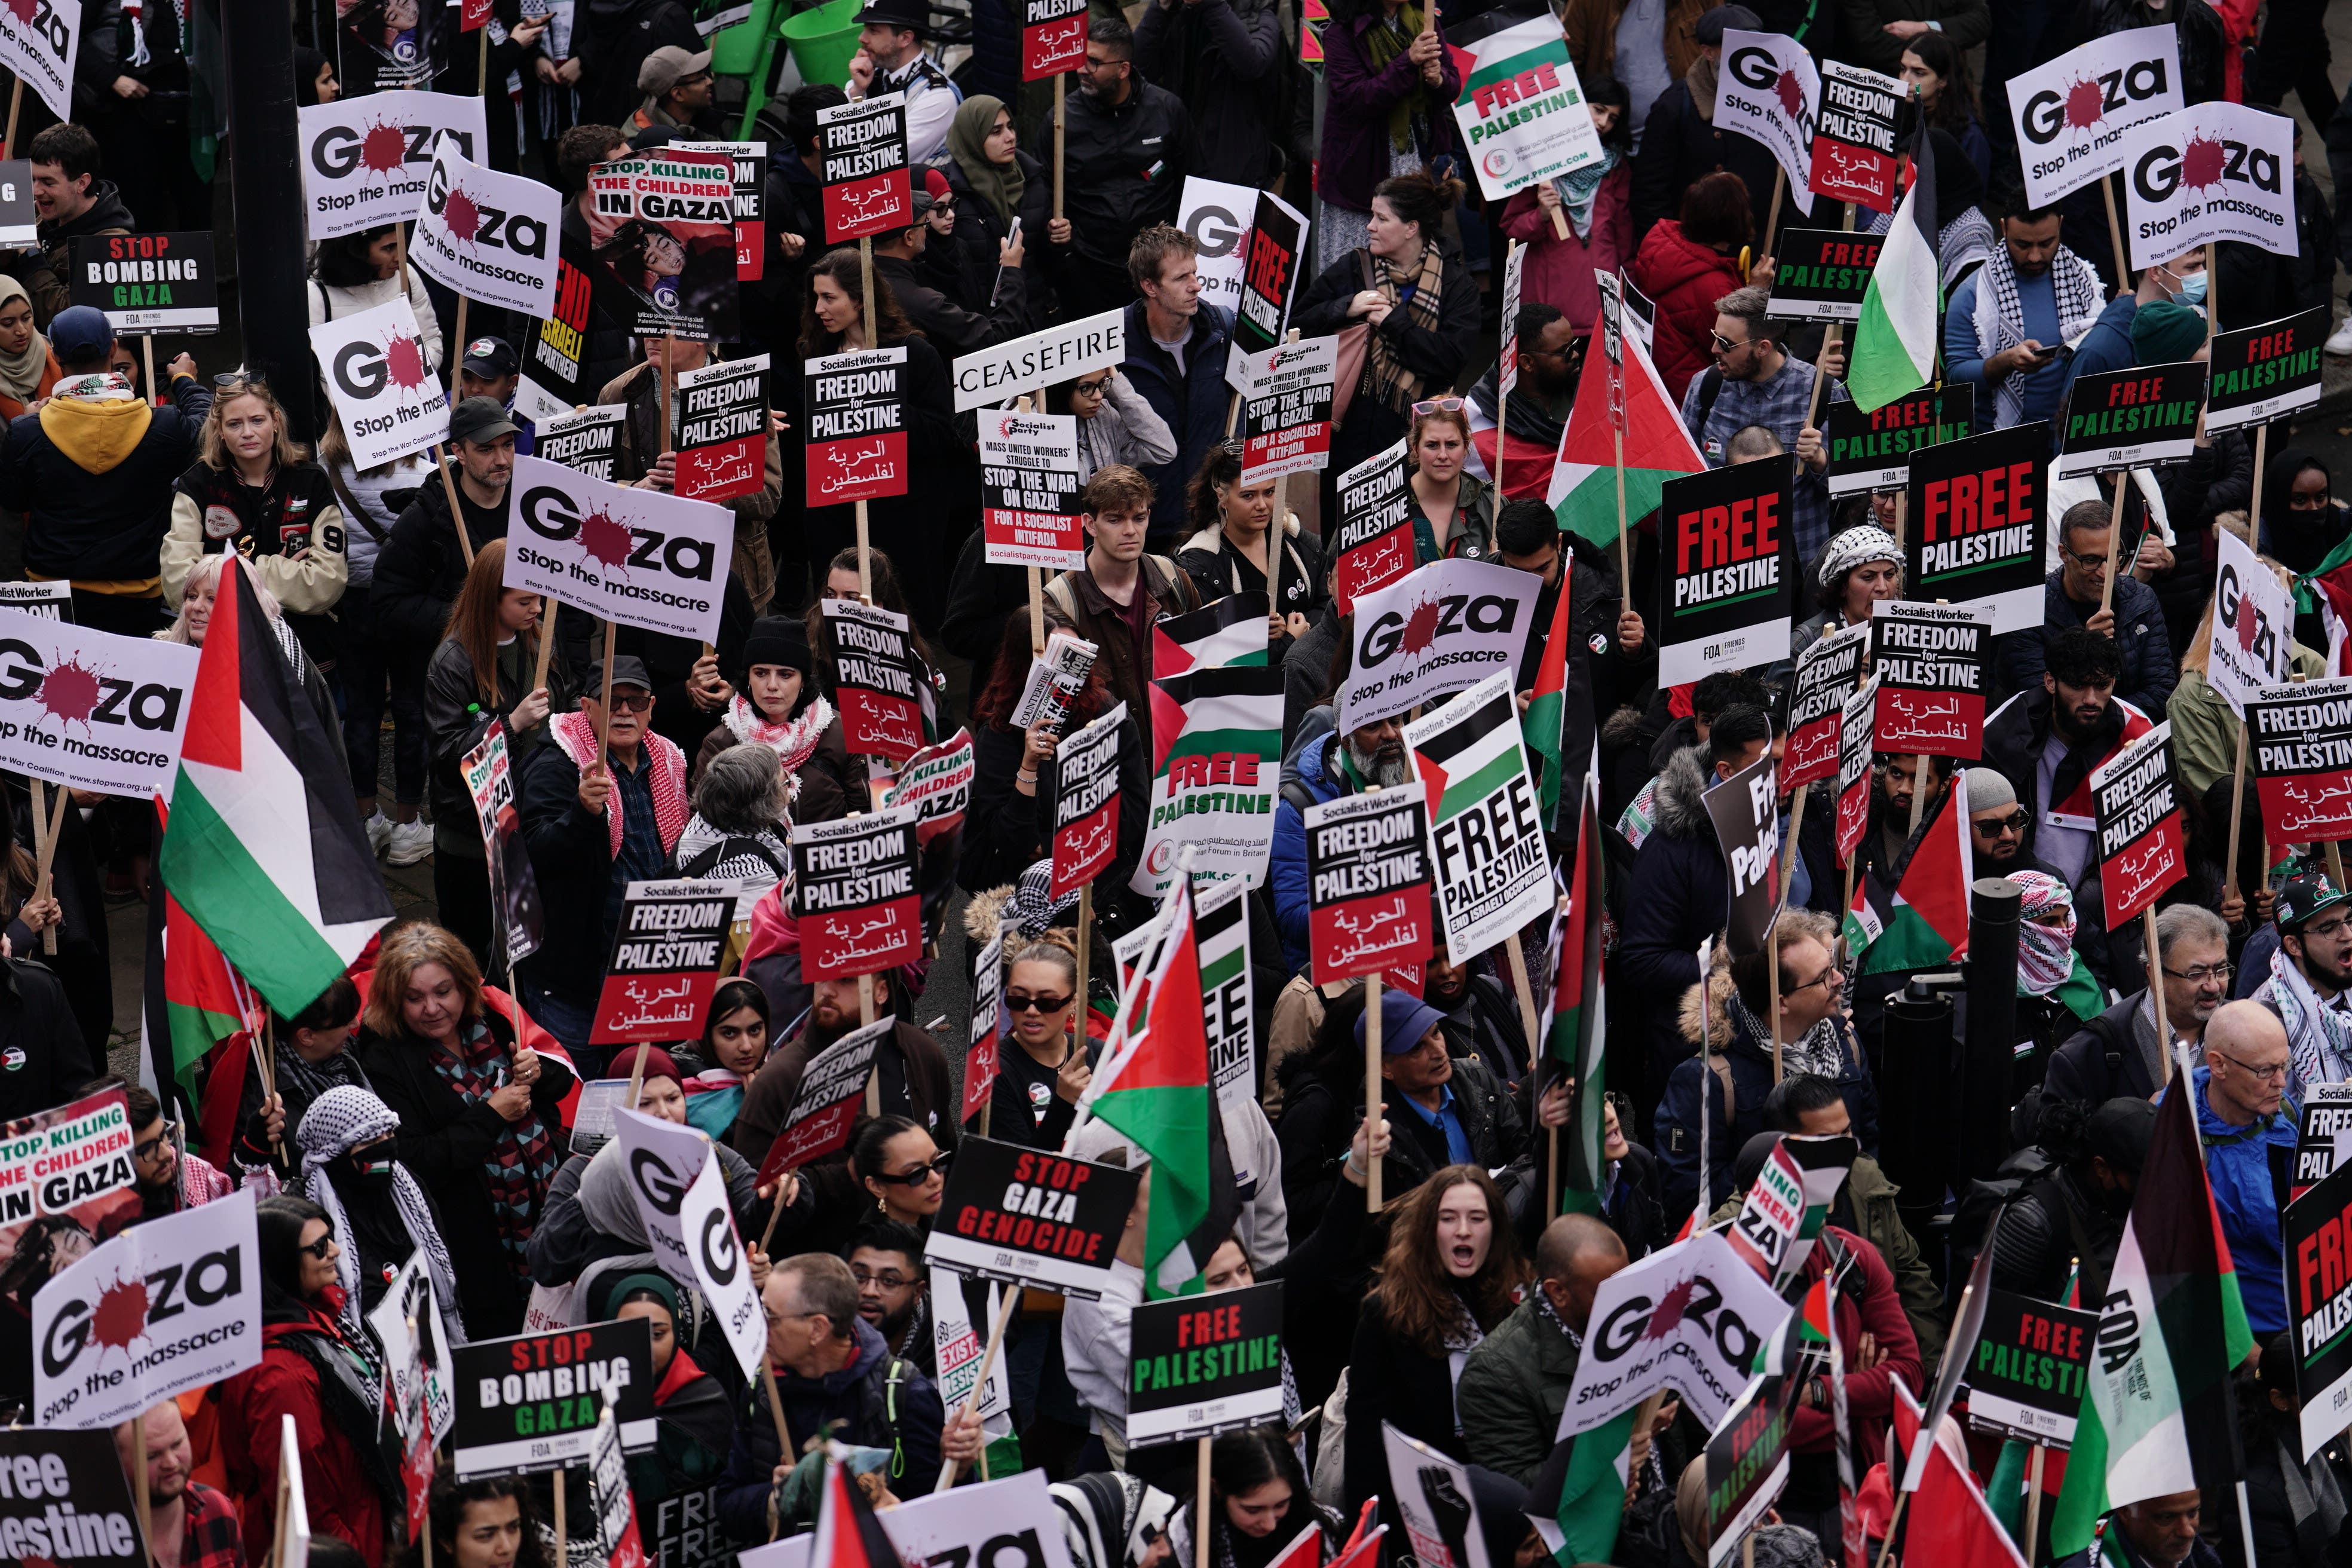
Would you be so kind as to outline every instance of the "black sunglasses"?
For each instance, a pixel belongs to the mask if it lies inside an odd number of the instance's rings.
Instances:
[[[954,1154],[950,1151],[939,1153],[931,1162],[913,1167],[901,1173],[879,1173],[876,1178],[885,1183],[896,1185],[918,1185],[935,1175],[944,1178]]]
[[[1073,998],[1072,994],[1066,994],[1059,997],[1009,995],[1005,998],[1004,1005],[1008,1011],[1017,1012],[1033,1010],[1046,1013],[1058,1012],[1068,1005]]]
[[[298,1250],[320,1261],[326,1261],[336,1244],[331,1229],[314,1243],[298,1247]]]

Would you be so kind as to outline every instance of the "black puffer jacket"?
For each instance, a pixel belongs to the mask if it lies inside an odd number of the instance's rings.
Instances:
[[[109,427],[119,416],[89,414],[62,398],[11,422],[0,466],[0,507],[25,512],[23,562],[26,572],[40,577],[84,582],[138,582],[160,579],[162,546],[170,528],[176,482],[196,457],[198,437],[213,401],[211,390],[183,375],[172,384],[173,406],[151,409],[135,443],[118,456],[111,455],[112,437],[128,436]]]
[[[951,240],[961,281],[962,302],[974,310],[982,309],[1000,287],[998,256],[1011,226],[985,199],[974,193],[962,168],[951,159],[941,167],[956,197],[955,224]],[[1052,248],[1045,235],[1051,213],[1051,171],[1026,152],[1015,149],[1015,163],[1023,177],[1023,193],[1014,211],[1022,225],[1023,250],[1021,311],[1029,330],[1043,328],[1050,316],[1046,269]],[[1002,282],[1009,288],[1015,270],[1007,268]]]
[[[453,526],[447,490],[436,475],[429,474],[402,513],[377,558],[370,602],[381,630],[394,640],[408,642],[422,653],[437,646],[445,631],[449,611],[463,585],[468,564]],[[490,539],[505,537],[510,510],[511,488],[493,510],[466,504],[468,541],[477,551]]]
[[[1200,171],[1201,159],[1193,119],[1181,98],[1139,79],[1125,103],[1113,107],[1086,91],[1069,93],[1065,110],[1065,215],[1073,227],[1072,249],[1090,261],[1124,271],[1130,241],[1145,227],[1176,221],[1184,176]],[[1041,150],[1051,156],[1050,122]]]

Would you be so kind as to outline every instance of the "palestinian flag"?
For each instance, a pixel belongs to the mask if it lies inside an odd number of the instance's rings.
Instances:
[[[1239,1194],[1218,1109],[1202,1009],[1189,1005],[1150,1008],[1148,1026],[1121,1056],[1108,1063],[1087,1096],[1092,1114],[1126,1135],[1150,1160],[1151,1191],[1145,1249],[1146,1290],[1151,1300],[1199,1292],[1209,1256],[1232,1232],[1240,1210]],[[1191,999],[1203,994],[1190,878],[1179,875],[1170,889],[1173,918],[1152,966],[1138,972],[1136,992]]]
[[[1588,342],[1578,394],[1563,432],[1548,496],[1561,527],[1603,550],[1613,549],[1620,531],[1616,467],[1621,459],[1610,416],[1612,376],[1622,377],[1623,404],[1623,516],[1629,528],[1658,507],[1665,479],[1704,471],[1707,468],[1648,354],[1631,332],[1622,334],[1623,366],[1612,367],[1599,341]]]
[[[1844,923],[1849,947],[1856,955],[1856,974],[1899,973],[1955,962],[1965,956],[1968,936],[1968,892],[1972,870],[1964,771],[1958,771],[1943,800],[1931,808],[1919,837],[1911,845],[1890,898],[1874,877],[1866,874]]]
[[[1606,1423],[1558,1445],[1531,1489],[1530,1510],[1546,1490],[1553,1473],[1561,1477],[1552,1515],[1563,1539],[1552,1560],[1560,1568],[1613,1561],[1630,1478],[1630,1445],[1638,1405]]]
[[[1562,1211],[1599,1215],[1604,1169],[1605,1115],[1604,857],[1597,795],[1599,768],[1597,754],[1583,790],[1581,818],[1553,995],[1554,1012],[1549,1040],[1549,1052],[1575,1079],[1569,1133],[1562,1154]]]
[[[1829,1300],[1830,1276],[1826,1273],[1810,1285],[1796,1310],[1790,1312],[1779,1331],[1762,1342],[1750,1370],[1757,1375],[1809,1376],[1824,1370],[1834,1333]]]
[[[142,1025],[155,1086],[176,1085],[188,1107],[194,1107],[200,1066],[220,1044],[243,1029],[247,1005],[239,982],[217,949],[173,898],[157,884],[150,897]],[[168,810],[158,802],[159,816]]]
[[[2116,1506],[2205,1487],[2223,1489],[2245,1473],[2231,1375],[2252,1348],[2252,1337],[2203,1163],[2193,1096],[2178,1081],[2165,1095],[2103,1302],[2085,1302],[2102,1312],[2098,1353],[2093,1359],[2052,1535],[2053,1554],[2062,1558],[2087,1548],[2100,1518]]]
[[[2347,535],[2308,574],[2294,581],[2297,614],[2318,614],[2328,635],[2327,673],[2332,676],[2352,675],[2352,535]]]
[[[281,1016],[299,1013],[344,971],[394,911],[368,840],[351,807],[346,773],[338,751],[295,677],[244,572],[226,574],[236,591],[218,597],[199,665],[181,762],[157,862],[164,887],[194,922]]]
[[[1200,668],[1233,666],[1263,666],[1268,663],[1270,597],[1265,590],[1231,595],[1189,613],[1163,617],[1154,625],[1152,677],[1162,679]]]
[[[1563,738],[1569,699],[1569,650],[1571,637],[1572,557],[1563,542],[1559,553],[1561,573],[1555,609],[1545,642],[1528,707],[1520,718],[1524,740],[1529,755],[1543,761],[1538,792],[1543,822],[1553,826],[1559,821]]]
[[[829,1458],[825,1462],[814,1538],[807,1557],[809,1568],[902,1568],[903,1558],[885,1531],[867,1499],[839,1458]],[[835,1447],[835,1456],[845,1451]]]
[[[1923,129],[1909,162],[1913,180],[1895,214],[1877,263],[1870,275],[1855,331],[1846,387],[1855,405],[1867,414],[1927,384],[1934,379],[1942,299],[1938,279],[1939,258],[1934,159]]]
[[[2156,727],[2147,713],[2132,703],[2114,698],[2111,704],[2122,714],[2123,726],[2116,739],[2091,766],[2085,769],[2068,795],[2049,810],[2049,817],[2055,825],[2094,833],[2096,825],[2095,799],[2090,781],[2092,773]]]

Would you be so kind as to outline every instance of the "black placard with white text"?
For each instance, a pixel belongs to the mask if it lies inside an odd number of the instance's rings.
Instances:
[[[1307,221],[1298,211],[1270,193],[1259,192],[1252,230],[1247,239],[1239,308],[1234,317],[1225,379],[1230,388],[1247,395],[1249,358],[1281,342],[1301,268]]]
[[[916,807],[894,805],[854,818],[792,826],[795,902],[804,973],[812,979],[838,978],[875,973],[919,959],[921,950],[919,899],[916,882]]]
[[[1279,1280],[1226,1290],[1137,1305],[1131,1318],[1127,1435],[1131,1446],[1139,1447],[1199,1438],[1281,1417],[1283,1409],[1282,1284]]]
[[[908,355],[904,347],[857,351],[810,359],[804,366],[804,408],[807,414],[805,504],[815,507],[906,494],[908,487],[908,438],[901,393]]]
[[[1907,466],[1916,454],[1937,444],[1966,438],[1974,434],[1974,391],[1967,383],[1921,388],[1867,413],[1848,398],[1834,398],[1826,405],[1823,437],[1828,457],[1826,485],[1832,498],[1903,487]]]
[[[1694,681],[1712,671],[1756,668],[1788,657],[1796,573],[1790,520],[1795,458],[1784,455],[1668,479],[1664,486],[1658,515],[1663,556],[1654,639],[1659,648],[1659,681],[1668,686]]]
[[[2329,332],[2333,314],[2326,306],[2320,306],[2290,317],[2245,329],[2216,333],[2210,346],[2205,426],[2208,434],[2260,423],[2315,405],[2321,394],[2322,346]]]
[[[1098,1299],[1110,1285],[1117,1247],[1140,1184],[1140,1173],[973,1136],[959,1142],[924,1257],[968,1274],[1088,1300]]]
[[[217,331],[220,321],[212,232],[115,234],[79,237],[71,241],[69,303],[100,309],[119,333],[150,333],[165,331],[200,335]]]
[[[587,1459],[601,1410],[611,1402],[625,1449],[648,1450],[656,1440],[651,1343],[646,1320],[629,1319],[457,1345],[451,1351],[455,1412],[449,1438],[456,1474],[465,1479],[557,1470]]]
[[[1871,277],[1885,241],[1885,236],[1830,229],[1782,228],[1775,238],[1776,264],[1768,303],[1768,315],[1783,320],[1857,321]]]

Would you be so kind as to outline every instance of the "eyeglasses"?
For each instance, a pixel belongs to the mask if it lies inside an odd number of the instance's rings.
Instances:
[[[1044,1013],[1055,1013],[1069,1005],[1073,998],[1072,994],[1059,996],[1030,995],[1007,995],[1004,1000],[1004,1005],[1010,1012],[1036,1011]]]
[[[2227,984],[2233,972],[2233,965],[2226,962],[2179,971],[2164,968],[2162,972],[2168,976],[2185,980],[2200,985],[2210,983]]]
[[[611,694],[610,706],[613,710],[635,713],[642,713],[649,710],[654,701],[650,692],[640,692],[633,696],[620,690],[615,690]]]
[[[1465,406],[1465,400],[1457,396],[1449,396],[1419,401],[1411,405],[1411,413],[1417,417],[1437,413],[1452,413],[1461,411]]]
[[[314,1243],[299,1246],[297,1250],[320,1261],[327,1261],[336,1247],[335,1237],[331,1231]]]
[[[2289,1064],[2285,1059],[2267,1066],[2257,1066],[2208,1046],[2205,1055],[2210,1058],[2219,1058],[2243,1071],[2258,1081],[2284,1081],[2289,1070]]]
[[[2105,572],[2107,563],[2105,553],[2087,555],[2078,553],[2061,546],[2061,552],[2063,557],[2085,572]]]
[[[1972,819],[1972,826],[1978,832],[1990,836],[1997,836],[2004,832],[2022,833],[2031,820],[2029,812],[2021,806],[2004,816],[1981,820]]]
[[[917,1281],[894,1270],[873,1270],[853,1265],[851,1271],[855,1283],[861,1287],[870,1284],[887,1291],[895,1291],[904,1289]]]
[[[2299,931],[2291,933],[2305,940],[2315,937],[2325,940],[2333,938],[2342,933],[2346,927],[2347,921],[2341,917],[2325,923],[2307,925]]]
[[[155,1137],[134,1144],[133,1152],[136,1158],[143,1161],[153,1159],[163,1147],[176,1145],[180,1131],[180,1125],[175,1120],[165,1122]]]
[[[1818,985],[1828,986],[1833,982],[1842,979],[1842,973],[1833,962],[1813,979],[1788,988],[1783,994],[1784,999],[1792,998],[1799,994]]]
[[[954,1157],[951,1151],[940,1152],[931,1162],[918,1165],[899,1173],[879,1173],[876,1179],[893,1185],[919,1185],[936,1176],[943,1179]]]
[[[1100,379],[1092,381],[1081,381],[1074,383],[1071,389],[1074,395],[1082,395],[1092,397],[1105,396],[1110,377],[1106,376]]]

